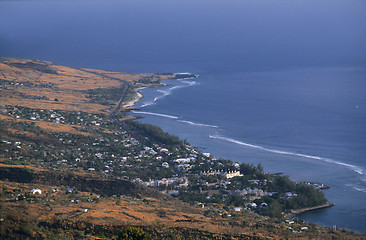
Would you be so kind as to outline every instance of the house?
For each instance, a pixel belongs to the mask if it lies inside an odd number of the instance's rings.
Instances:
[[[236,212],[240,212],[242,208],[240,207],[235,207],[234,210]]]
[[[159,150],[161,151],[159,152],[168,153],[169,153],[169,150],[165,148],[163,148]]]
[[[181,159],[176,159],[172,161],[175,163],[180,163],[178,164],[186,163],[190,163],[191,159],[189,158],[179,158]]]
[[[74,188],[67,188],[66,191],[66,193],[72,193],[74,190]]]
[[[229,171],[223,174],[226,176],[227,180],[228,179],[235,177],[239,177],[244,175],[240,173],[241,172],[236,170],[234,171]]]
[[[199,203],[201,202],[197,203],[197,206],[200,208],[205,208],[203,203]]]
[[[178,195],[179,193],[179,191],[177,190],[171,190],[167,192],[169,195]]]
[[[163,164],[162,162],[162,167],[169,168],[169,163],[165,162]]]
[[[285,194],[287,198],[297,197],[298,195],[296,193],[286,192],[286,194]]]
[[[262,203],[261,203],[260,207],[263,208],[267,208],[268,206],[268,204],[264,202]]]
[[[31,192],[33,194],[42,194],[42,193],[41,189],[32,189]]]
[[[250,202],[250,207],[255,208],[257,207],[257,204],[253,202],[251,204]]]
[[[222,174],[222,170],[209,170],[207,171],[201,171],[201,172],[200,174],[205,176],[214,175],[218,175]]]
[[[80,211],[84,213],[88,212],[88,209],[84,208],[83,207]]]

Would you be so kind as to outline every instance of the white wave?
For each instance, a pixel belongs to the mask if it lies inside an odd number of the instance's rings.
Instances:
[[[156,103],[154,102],[146,102],[141,105],[142,108],[148,106],[153,105]]]
[[[352,184],[346,184],[347,187],[351,187],[355,190],[361,192],[366,193],[366,188],[362,187]]]
[[[187,84],[189,86],[197,85],[198,83],[195,81],[194,81],[180,80],[182,81],[180,82]]]
[[[186,87],[186,85],[178,85],[173,87],[172,87],[168,89],[168,92],[170,95],[173,90]]]
[[[174,73],[174,75],[190,75],[193,73],[185,72],[182,72],[178,73]]]
[[[186,87],[185,85],[179,85],[175,86],[165,90],[160,89],[158,90],[157,91],[163,94],[164,97],[169,95],[171,94],[173,90],[181,88]]]
[[[174,90],[181,88],[187,87],[198,84],[196,81],[180,81],[185,84],[183,85],[177,85],[167,89],[161,89],[155,90],[158,92],[162,94],[163,95],[157,96],[153,99],[153,102],[148,102],[143,104],[141,107],[144,107],[149,106],[155,104],[155,102],[169,95],[171,95]]]
[[[363,175],[363,169],[357,166],[338,161],[332,159],[316,156],[303,154],[284,151],[266,148],[261,146],[246,143],[233,139],[225,137],[219,136],[214,136],[210,135],[210,138],[223,140],[244,146],[257,149],[264,151],[280,154],[285,155],[290,155],[300,157],[317,160],[329,163],[334,164],[348,168],[361,175]]]
[[[178,121],[184,123],[196,126],[207,127],[214,128],[218,128],[218,126],[214,125],[205,124],[192,122],[193,121],[182,120],[178,120],[179,118],[179,117],[171,115],[164,114],[151,112],[141,111],[132,111],[133,113],[140,114],[152,115],[155,116],[167,118],[174,119]]]
[[[364,174],[362,178],[361,176],[361,181],[366,182],[366,176]]]
[[[198,78],[199,76],[198,74],[194,74],[194,76],[192,73],[186,72],[184,73],[175,73],[175,75],[186,75],[188,76],[184,77],[183,76],[177,80],[187,79],[191,79]]]
[[[175,90],[181,88],[188,87],[193,85],[197,85],[198,83],[195,81],[180,80],[181,83],[184,83],[184,85],[177,85],[172,87],[165,90],[159,89],[160,90],[156,90],[161,93],[163,93],[164,96],[170,95],[174,89]]]
[[[168,88],[168,90],[163,90],[160,89],[156,91],[159,92],[163,94],[163,96],[166,96],[171,94],[171,90],[170,92]]]
[[[185,120],[177,120],[180,122],[185,123],[196,126],[201,126],[205,127],[218,128],[218,126],[206,124],[197,123]]]
[[[177,119],[180,118],[175,116],[164,114],[150,112],[138,111],[131,111],[134,113],[139,114],[143,114],[157,116],[167,118],[173,119]]]

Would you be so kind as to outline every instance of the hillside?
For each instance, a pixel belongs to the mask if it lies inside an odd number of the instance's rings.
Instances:
[[[180,78],[171,74],[131,74],[89,69],[80,69],[56,65],[50,62],[18,59],[0,59],[0,147],[1,215],[0,219],[2,239],[116,239],[121,229],[133,227],[143,230],[154,239],[278,239],[282,238],[305,239],[364,239],[365,236],[343,229],[332,229],[303,222],[285,220],[284,210],[290,212],[303,206],[309,207],[325,203],[325,199],[320,190],[302,183],[295,183],[282,176],[265,173],[261,167],[234,163],[229,160],[217,159],[207,153],[202,153],[186,143],[154,126],[138,123],[128,115],[129,107],[138,97],[137,92],[139,88],[161,86],[161,79]],[[247,208],[248,204],[259,203],[267,202],[270,207]],[[297,197],[285,198],[289,192]],[[276,214],[276,218],[267,217],[271,214]],[[249,189],[251,193],[243,193]]]

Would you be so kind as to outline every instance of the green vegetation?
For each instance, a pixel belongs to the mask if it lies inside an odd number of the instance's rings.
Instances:
[[[125,124],[130,131],[136,132],[137,137],[140,139],[145,139],[146,146],[147,145],[151,147],[153,143],[157,142],[166,145],[170,146],[179,145],[183,145],[184,143],[178,137],[171,135],[168,133],[163,131],[160,127],[149,124],[141,123],[137,121],[136,121],[128,120],[130,121],[125,121]]]
[[[110,106],[113,105],[118,102],[121,98],[122,97],[127,99],[124,100],[127,100],[132,99],[135,94],[135,93],[129,86],[125,85],[122,86],[118,88],[104,88],[90,89],[86,91],[82,91],[89,94],[89,98],[91,98],[91,102],[98,103],[106,106]]]
[[[151,239],[150,235],[145,232],[140,228],[134,227],[126,227],[122,229],[118,235],[117,239],[120,240],[149,240]]]

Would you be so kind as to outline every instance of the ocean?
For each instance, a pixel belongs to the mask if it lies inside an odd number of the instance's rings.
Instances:
[[[0,1],[0,57],[11,57],[47,60],[63,65],[129,72],[190,72],[198,74],[199,78],[178,80],[166,80],[167,86],[140,90],[144,97],[134,106],[139,109],[132,114],[141,117],[140,121],[158,125],[166,131],[187,140],[190,144],[216,156],[239,162],[261,163],[266,171],[276,173],[280,172],[297,181],[318,181],[331,187],[323,192],[330,201],[335,203],[334,207],[304,214],[299,218],[324,225],[347,228],[361,232],[366,232],[366,24],[366,3],[361,0],[302,0],[286,1],[264,0],[229,1],[211,0],[175,2],[166,0],[150,1],[145,0],[131,1]]]

